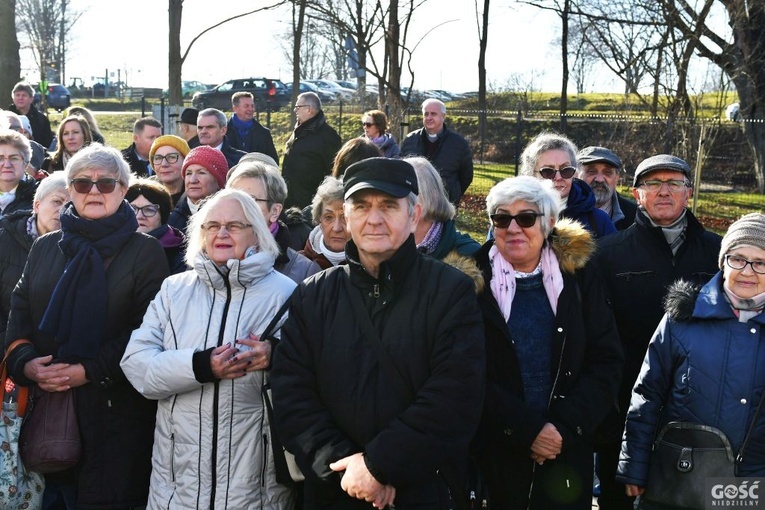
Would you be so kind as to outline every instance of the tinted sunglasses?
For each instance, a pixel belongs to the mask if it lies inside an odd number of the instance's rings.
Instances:
[[[543,216],[543,213],[527,212],[521,212],[520,214],[514,215],[503,213],[499,213],[491,215],[490,216],[494,228],[507,229],[514,218],[519,227],[526,228],[532,227],[536,222],[537,217]]]
[[[576,172],[576,168],[570,166],[568,167],[560,168],[559,170],[549,167],[544,167],[539,170],[541,176],[546,179],[553,179],[558,171],[563,179],[569,179],[574,176]]]
[[[374,126],[374,123],[364,122],[362,122],[362,126],[367,128],[370,127]]]
[[[115,190],[117,179],[111,178],[101,178],[95,181],[85,178],[74,178],[70,182],[76,192],[81,194],[85,194],[89,193],[94,185],[97,187],[98,191],[104,194],[109,194]]]

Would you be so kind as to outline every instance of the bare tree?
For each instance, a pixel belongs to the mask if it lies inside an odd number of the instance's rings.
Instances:
[[[31,50],[39,72],[38,76],[41,81],[63,81],[65,77],[66,43],[72,28],[82,14],[71,9],[69,0],[16,0],[16,14],[19,31],[26,37],[25,46]]]
[[[10,97],[13,86],[20,79],[20,57],[19,53],[20,45],[17,38],[15,22],[16,0],[0,0],[0,105],[4,105],[3,100],[7,101]]]
[[[478,101],[479,103],[479,132],[482,143],[481,150],[481,161],[483,161],[483,142],[485,138],[486,122],[486,112],[487,108],[486,95],[486,52],[488,40],[488,30],[489,18],[490,0],[483,0],[483,10],[479,12],[478,4],[478,0],[475,0],[476,23],[477,23],[479,38],[479,52],[478,65],[479,87]]]

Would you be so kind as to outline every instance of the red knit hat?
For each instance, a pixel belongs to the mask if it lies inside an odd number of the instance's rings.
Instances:
[[[187,155],[182,166],[183,173],[192,164],[200,165],[212,173],[215,177],[221,190],[225,187],[226,177],[228,170],[227,160],[220,150],[204,145],[193,148]]]

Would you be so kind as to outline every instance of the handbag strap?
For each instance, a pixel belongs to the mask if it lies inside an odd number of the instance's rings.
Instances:
[[[4,402],[6,390],[6,384],[8,379],[7,368],[7,361],[12,351],[21,345],[26,344],[33,344],[29,339],[17,339],[9,345],[1,362],[0,375],[0,403]],[[23,417],[26,413],[28,401],[28,387],[16,385],[17,389],[17,415]]]
[[[290,299],[288,298],[282,305],[260,336],[260,340],[269,340],[274,343],[273,348],[280,340],[272,335],[278,330],[277,325],[290,306]]]
[[[754,415],[750,423],[745,437],[741,447],[736,457],[736,469],[743,459],[743,455],[751,437],[754,428],[759,417],[760,416],[763,404],[763,400],[765,400],[765,390],[760,399]]]

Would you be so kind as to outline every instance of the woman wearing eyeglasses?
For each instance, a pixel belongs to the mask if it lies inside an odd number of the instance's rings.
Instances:
[[[88,121],[83,117],[79,115],[70,115],[63,119],[58,127],[56,139],[57,145],[55,152],[44,160],[41,166],[41,170],[48,173],[64,170],[70,158],[85,146],[90,145],[93,141],[92,133]]]
[[[126,195],[126,199],[135,213],[138,223],[138,232],[142,232],[156,238],[165,250],[171,274],[182,272],[188,269],[185,260],[185,249],[186,237],[181,231],[167,224],[172,207],[170,195],[165,187],[154,179],[146,178],[137,178],[131,182]]]
[[[11,308],[6,335],[6,346],[18,339],[29,339],[33,343],[16,348],[10,356],[9,373],[18,384],[36,386],[34,391],[49,392],[75,391],[76,413],[83,444],[82,458],[76,468],[46,476],[44,508],[128,508],[146,505],[156,404],[144,398],[124,379],[119,363],[131,332],[138,327],[149,303],[169,273],[165,254],[157,241],[136,231],[139,223],[125,198],[130,175],[128,166],[118,150],[94,144],[77,152],[68,162],[65,173],[71,200],[63,207],[60,217],[61,229],[38,238],[32,247],[23,273],[11,297]]]
[[[598,272],[590,260],[595,247],[592,235],[576,222],[558,218],[560,201],[551,181],[522,176],[501,181],[491,189],[486,200],[494,235],[474,256],[484,276],[485,288],[477,297],[483,314],[486,338],[487,378],[483,417],[474,442],[477,462],[486,481],[492,507],[507,509],[587,509],[591,508],[593,472],[593,433],[615,402],[623,361],[621,348],[612,311],[605,298]]]
[[[122,361],[122,367],[128,380],[147,398],[158,400],[149,508],[175,509],[202,508],[238,509],[263,508],[286,510],[294,505],[293,489],[276,483],[270,433],[261,392],[267,382],[272,348],[270,341],[259,338],[297,284],[273,269],[279,249],[256,202],[243,191],[227,189],[219,192],[191,219],[186,259],[193,270],[168,278],[147,311],[142,325],[133,333]]]
[[[533,176],[542,179],[551,180],[555,189],[560,194],[561,208],[561,217],[578,221],[597,238],[617,232],[607,213],[597,208],[595,195],[589,185],[574,176],[577,170],[577,146],[565,136],[549,132],[543,132],[538,135],[527,145],[522,154],[520,174]]]
[[[718,261],[720,271],[705,285],[699,286],[680,280],[671,287],[665,299],[665,314],[649,344],[640,374],[633,388],[631,405],[628,411],[617,480],[626,485],[628,495],[635,496],[644,493],[650,498],[651,485],[648,481],[648,468],[656,434],[669,422],[677,421],[717,427],[726,435],[735,454],[743,453],[737,463],[737,477],[765,477],[765,413],[760,413],[744,451],[740,451],[765,388],[765,317],[762,313],[765,303],[765,214],[753,213],[742,217],[731,225],[722,240]]]
[[[389,132],[387,132],[388,126],[388,119],[384,112],[379,110],[371,110],[366,112],[362,116],[362,127],[364,132],[364,136],[380,148],[384,156],[390,158],[397,158],[400,154],[400,148]]]
[[[173,135],[163,135],[155,139],[150,148],[149,157],[157,179],[163,184],[170,194],[173,208],[179,202],[185,190],[184,185],[183,165],[185,158],[191,150],[187,142],[183,138]]]

